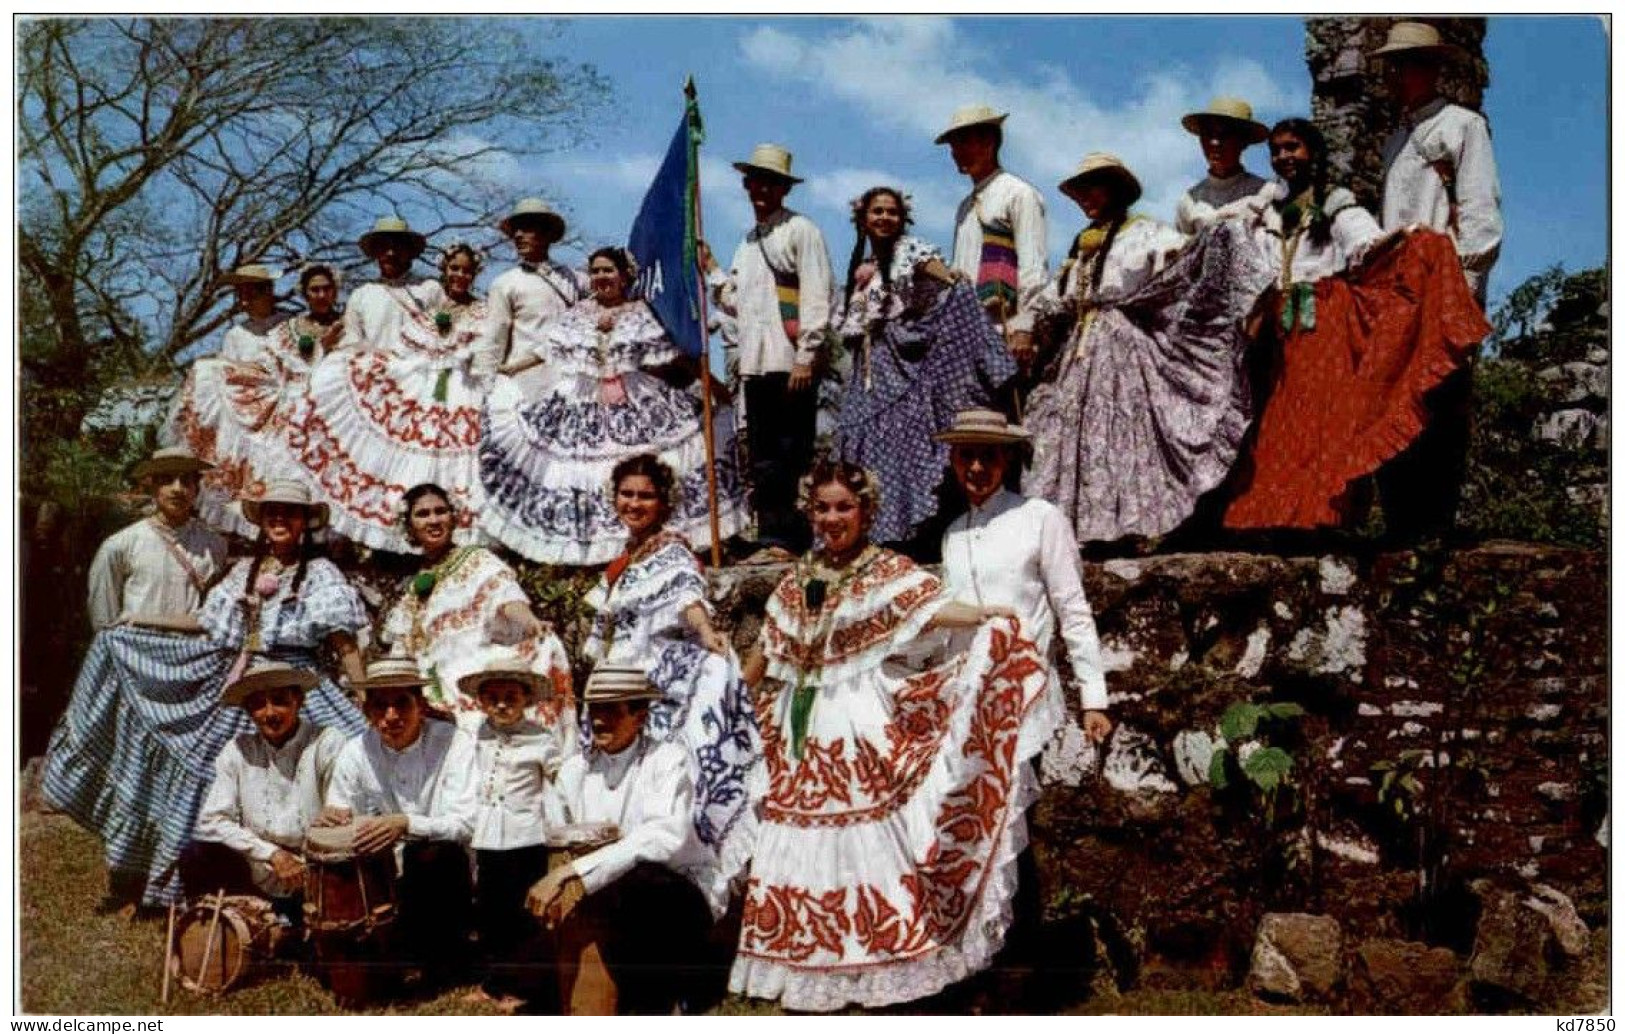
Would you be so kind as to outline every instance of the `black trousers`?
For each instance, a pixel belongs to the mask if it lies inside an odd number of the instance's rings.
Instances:
[[[777,545],[799,554],[809,546],[811,539],[809,525],[795,507],[798,480],[811,465],[816,438],[818,379],[808,389],[793,393],[788,390],[789,373],[771,373],[743,377],[746,408],[746,440],[748,444],[753,506],[758,524],[758,543],[763,546]]]
[[[536,952],[533,943],[540,933],[539,923],[525,908],[525,899],[531,886],[547,874],[547,848],[543,845],[507,850],[476,851],[477,882],[475,916],[483,967],[482,987],[493,996],[510,994],[525,998],[533,997],[535,985],[541,982],[540,971],[534,962]]]
[[[1411,544],[1429,538],[1447,536],[1453,528],[1465,477],[1471,432],[1471,388],[1473,363],[1469,363],[1454,372],[1425,397],[1428,423],[1410,446],[1376,473],[1386,535],[1397,544]]]
[[[467,961],[469,920],[472,909],[472,879],[467,853],[462,844],[443,841],[414,841],[404,847],[402,873],[397,888],[398,917],[396,949],[407,961],[418,963],[426,969],[446,971]]]
[[[186,899],[194,902],[206,895],[220,890],[229,895],[245,894],[263,896],[263,892],[253,882],[248,859],[223,843],[193,840],[182,850],[178,863],[178,871]]]

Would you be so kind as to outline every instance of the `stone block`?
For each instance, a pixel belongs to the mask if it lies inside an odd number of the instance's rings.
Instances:
[[[1333,917],[1303,913],[1268,913],[1260,921],[1246,984],[1254,993],[1261,996],[1297,1002],[1326,999],[1343,981],[1343,939],[1341,925]]]
[[[1463,980],[1465,969],[1461,959],[1448,949],[1410,941],[1376,938],[1362,944],[1355,953],[1349,981],[1350,1003],[1354,1011],[1367,1014],[1418,1015],[1461,1013],[1467,1007]]]

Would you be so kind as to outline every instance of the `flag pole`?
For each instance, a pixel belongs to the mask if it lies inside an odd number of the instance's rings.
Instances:
[[[697,272],[699,313],[701,329],[702,349],[700,360],[703,431],[707,470],[707,490],[710,527],[710,558],[713,569],[721,566],[719,501],[716,471],[716,454],[710,366],[710,334],[708,316],[706,270],[701,267],[696,247],[693,259]],[[695,240],[703,239],[700,171],[698,161],[698,141],[693,120],[697,107],[697,92],[691,74],[684,84],[685,116],[690,134],[690,166],[693,176],[693,192],[689,199]]]

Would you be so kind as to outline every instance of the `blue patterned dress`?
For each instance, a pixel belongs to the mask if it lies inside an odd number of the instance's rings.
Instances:
[[[54,732],[46,756],[42,785],[47,801],[102,838],[109,870],[145,876],[143,903],[160,906],[179,899],[181,890],[174,864],[191,837],[202,798],[212,778],[216,756],[234,736],[254,729],[242,708],[220,706],[220,693],[249,634],[243,601],[252,560],[244,558],[208,593],[198,617],[206,632],[201,636],[124,625],[100,631],[89,648],[68,708]],[[323,558],[310,560],[297,598],[289,598],[296,568],[282,570],[276,592],[260,606],[257,637],[261,655],[302,668],[317,668],[317,647],[335,631],[356,635],[369,624],[360,596],[333,564]],[[336,727],[353,736],[366,728],[362,714],[335,684],[325,678],[306,695],[301,715],[315,725]]]
[[[762,779],[762,746],[749,690],[743,683],[737,657],[715,655],[701,645],[681,614],[695,602],[709,609],[702,568],[683,536],[664,531],[635,551],[612,582],[609,572],[586,597],[595,614],[592,632],[582,651],[597,662],[643,666],[665,697],[651,707],[646,731],[658,743],[677,739],[686,746],[694,763],[694,824],[699,840],[715,852],[723,885],[743,870],[755,843],[755,818],[751,806],[753,790]]]
[[[836,436],[837,457],[870,469],[880,480],[880,507],[870,534],[875,542],[905,542],[937,513],[939,498],[934,490],[945,477],[948,449],[932,436],[950,426],[957,411],[991,404],[1018,369],[968,284],[958,282],[946,289],[927,275],[915,275],[919,264],[941,256],[927,244],[905,235],[894,248],[889,288],[877,275],[855,288],[839,324],[852,358]]]

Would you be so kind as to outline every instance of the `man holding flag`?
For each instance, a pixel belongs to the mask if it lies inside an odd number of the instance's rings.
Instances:
[[[810,544],[810,532],[795,505],[797,482],[812,460],[816,431],[819,365],[831,314],[832,282],[829,256],[822,234],[809,219],[783,206],[784,198],[800,179],[791,174],[792,153],[774,143],[758,144],[747,161],[736,162],[757,221],[736,251],[728,274],[723,274],[702,241],[700,251],[717,304],[737,321],[740,374],[744,385],[747,439],[761,559],[791,559]]]

